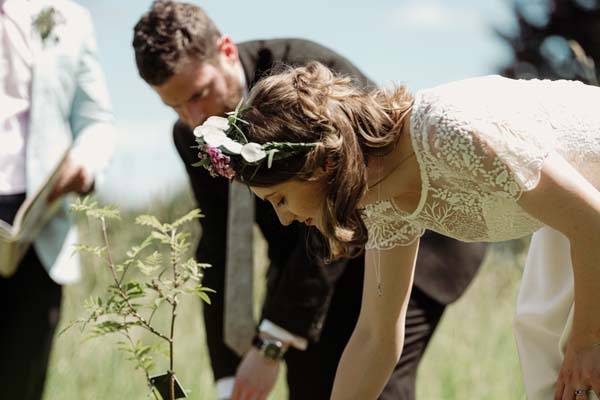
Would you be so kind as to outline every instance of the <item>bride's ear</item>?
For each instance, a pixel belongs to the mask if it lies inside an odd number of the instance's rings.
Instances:
[[[321,166],[316,169],[311,178],[315,180],[331,175],[334,169],[334,165],[332,161],[330,160],[326,160]]]

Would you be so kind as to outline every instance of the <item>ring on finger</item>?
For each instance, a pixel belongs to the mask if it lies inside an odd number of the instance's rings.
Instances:
[[[588,389],[582,389],[580,388],[575,390],[575,397],[578,398],[583,397],[587,397]]]

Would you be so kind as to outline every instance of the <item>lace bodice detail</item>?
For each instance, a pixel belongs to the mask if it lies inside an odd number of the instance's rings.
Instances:
[[[406,245],[415,241],[415,239],[423,234],[423,230],[420,226],[406,222],[406,218],[409,214],[397,209],[390,201],[382,201],[365,207],[362,216],[365,223],[368,228],[369,240],[366,247],[371,248],[375,247],[380,248],[391,248],[398,244],[402,244]]]
[[[558,152],[596,186],[600,188],[600,114],[597,109],[600,99],[600,88],[587,86],[578,82],[562,81],[555,82],[535,80],[527,81],[511,80],[496,75],[455,82],[417,93],[410,122],[412,143],[420,168],[422,185],[420,202],[416,210],[410,214],[398,209],[389,200],[365,206],[363,217],[369,231],[368,248],[386,248],[410,244],[427,229],[465,241],[501,241],[528,235],[543,225],[523,210],[517,202],[523,192],[533,189],[538,183],[543,162],[550,152]]]

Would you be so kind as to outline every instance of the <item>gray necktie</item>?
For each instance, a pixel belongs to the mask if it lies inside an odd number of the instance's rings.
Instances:
[[[255,333],[256,322],[253,317],[253,273],[254,269],[253,260],[253,229],[255,209],[254,196],[245,184],[235,181],[230,182],[228,213],[226,264],[225,279],[225,301],[224,340],[226,344],[238,354],[242,355],[250,348],[252,338]]]

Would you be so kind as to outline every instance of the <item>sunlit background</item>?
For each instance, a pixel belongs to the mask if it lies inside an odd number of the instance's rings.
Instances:
[[[239,1],[208,0],[191,2],[202,6],[218,25],[222,33],[230,35],[235,41],[281,37],[296,37],[312,39],[334,49],[351,60],[372,79],[382,85],[404,81],[414,90],[466,77],[495,73],[510,60],[510,50],[495,32],[495,28],[509,33],[514,26],[510,2],[503,0],[433,0],[405,1],[379,0],[375,2],[352,0],[306,0],[301,3],[277,0]],[[91,12],[96,29],[101,61],[107,79],[119,130],[119,142],[106,184],[100,194],[102,198],[126,207],[143,208],[155,200],[167,200],[187,183],[185,172],[171,142],[171,127],[176,114],[162,105],[158,97],[138,76],[131,46],[133,25],[152,2],[147,0],[78,0]]]
[[[378,0],[368,2],[353,0],[305,0],[301,2],[267,0],[247,1],[206,0],[193,2],[203,7],[224,33],[239,41],[280,37],[297,37],[311,39],[332,48],[348,58],[380,85],[402,82],[417,90],[458,79],[501,72],[508,76],[580,79],[597,85],[600,70],[590,58],[575,58],[568,39],[576,40],[590,57],[600,61],[600,0]],[[171,141],[171,128],[176,115],[160,103],[158,96],[138,77],[131,47],[133,26],[150,5],[150,0],[75,0],[90,10],[95,23],[101,60],[113,101],[119,134],[117,150],[100,195],[103,200],[115,203],[124,211],[124,220],[111,229],[114,254],[122,254],[148,235],[132,222],[139,212],[155,214],[161,221],[171,221],[193,207],[184,169]],[[522,240],[492,245],[478,276],[462,298],[447,309],[419,369],[417,387],[418,399],[478,399],[499,400],[523,398],[523,387],[511,325],[527,242]],[[93,341],[85,341],[82,332],[73,329],[55,340],[44,400],[113,399],[141,400],[146,398],[143,377],[117,349],[116,338],[106,337]],[[215,400],[212,372],[209,366],[199,302],[194,298],[186,298],[178,312],[176,371],[194,400]],[[89,256],[84,262],[84,278],[79,284],[65,287],[60,330],[84,314],[83,304],[87,297],[103,295],[111,279],[102,262]],[[267,260],[264,240],[255,241],[256,266],[255,297],[264,296],[264,276]],[[100,241],[96,226],[83,220],[80,226],[85,238],[96,244]],[[271,400],[288,398],[282,373]],[[192,241],[197,242],[199,227],[194,224]],[[520,13],[515,17],[515,1],[521,3]],[[157,373],[167,364],[160,360]],[[160,327],[168,322],[163,314]]]

